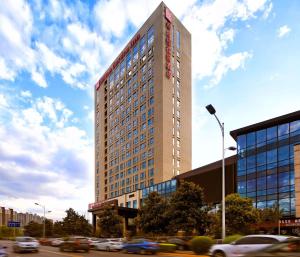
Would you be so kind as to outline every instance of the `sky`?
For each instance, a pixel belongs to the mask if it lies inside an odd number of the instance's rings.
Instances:
[[[55,0],[16,0],[2,2],[0,10],[0,205],[22,212],[42,213],[42,209],[33,203],[38,202],[52,212],[46,216],[55,220],[64,217],[66,208],[72,207],[82,215],[87,215],[87,205],[94,201],[94,140],[93,136],[94,106],[94,85],[105,70],[159,4],[160,0],[101,0],[87,1]],[[300,1],[296,0],[214,0],[165,0],[166,4],[192,34],[192,85],[193,169],[220,159],[222,154],[220,129],[215,119],[205,109],[206,105],[213,104],[221,121],[225,123],[225,147],[236,144],[229,134],[230,131],[258,122],[299,110],[300,82]],[[233,154],[227,151],[226,156]]]

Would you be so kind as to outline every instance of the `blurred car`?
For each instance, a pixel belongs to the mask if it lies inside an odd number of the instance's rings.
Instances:
[[[63,242],[60,246],[60,251],[70,251],[74,252],[77,251],[82,250],[86,252],[89,252],[90,248],[89,243],[87,238],[78,236],[73,236],[75,237],[70,237],[63,241]]]
[[[95,249],[98,250],[104,250],[108,251],[117,250],[122,250],[123,248],[123,242],[118,239],[99,239],[99,240],[95,245]]]
[[[190,248],[188,242],[184,241],[183,239],[177,238],[168,238],[167,241],[169,243],[174,244],[176,245],[176,249],[179,250],[189,250]]]
[[[22,252],[38,252],[39,250],[39,245],[38,241],[34,238],[30,237],[16,237],[16,239],[13,244],[13,251],[17,253]]]
[[[269,247],[263,249],[259,251],[252,252],[245,255],[245,257],[275,257],[273,256],[282,257],[299,257],[300,255],[300,238],[293,238],[273,245]]]
[[[94,249],[96,244],[99,242],[99,238],[93,238],[95,237],[91,238],[88,238],[88,241],[91,249]]]
[[[129,253],[134,253],[145,254],[149,253],[154,254],[159,250],[159,246],[158,243],[145,239],[134,239],[136,240],[129,241],[123,244],[123,252]]]
[[[1,246],[0,244],[0,257],[8,257],[8,253],[7,255],[6,248],[8,247],[4,246]]]
[[[65,241],[61,238],[54,238],[51,242],[51,246],[58,247]]]
[[[209,253],[210,256],[217,257],[239,257],[243,256],[247,253],[254,251],[260,250],[267,247],[280,242],[284,241],[288,239],[289,238],[285,236],[267,235],[249,235],[241,238],[237,240],[230,244],[220,244],[214,245],[210,248]]]
[[[40,238],[39,241],[40,246],[41,245],[50,246],[51,245],[52,239],[46,238]]]

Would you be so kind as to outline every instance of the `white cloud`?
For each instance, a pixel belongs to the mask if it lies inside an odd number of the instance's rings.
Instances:
[[[283,25],[285,26],[282,26],[278,29],[277,34],[278,37],[281,38],[289,34],[291,30],[287,25]]]
[[[14,71],[9,69],[6,64],[4,59],[2,58],[0,58],[0,79],[2,79],[14,81],[14,79],[16,75]]]
[[[27,98],[28,98],[32,97],[32,93],[30,91],[26,90],[27,91],[21,91],[21,96]]]
[[[7,107],[8,104],[6,98],[3,94],[0,94],[0,107]]]
[[[47,88],[48,86],[46,81],[44,77],[44,74],[40,74],[42,73],[36,71],[32,71],[31,74],[31,76],[32,80],[36,82],[37,84],[38,85],[43,88]]]
[[[45,204],[49,209],[53,211],[52,218],[59,218],[64,215],[63,211],[69,207],[73,207],[78,210],[83,211],[87,210],[87,204],[90,200],[93,194],[93,190],[86,181],[92,181],[93,167],[93,150],[92,145],[85,131],[71,125],[69,121],[73,114],[70,110],[65,107],[63,103],[58,100],[47,97],[40,98],[33,100],[29,107],[23,108],[16,102],[8,103],[3,101],[6,95],[0,95],[0,101],[4,103],[3,107],[11,116],[0,129],[0,171],[1,175],[0,186],[0,193],[2,201],[8,207],[21,209],[26,212],[30,206],[27,202],[33,203],[38,201]],[[13,100],[17,101],[17,97]]]

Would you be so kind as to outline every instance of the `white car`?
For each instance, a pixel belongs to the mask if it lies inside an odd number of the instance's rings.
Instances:
[[[122,250],[123,246],[123,242],[118,239],[99,239],[98,243],[95,244],[95,249],[98,250],[104,250],[108,251],[117,250]]]
[[[237,240],[230,244],[221,244],[213,245],[209,251],[209,256],[216,257],[241,257],[250,252],[259,250],[272,245],[273,244],[278,243],[284,241],[288,239],[289,238],[285,236],[267,235],[250,235],[242,237],[238,240]]]
[[[58,247],[65,241],[61,238],[56,238],[51,241],[51,246]]]
[[[39,246],[40,246],[37,240],[31,237],[16,237],[16,239],[14,243],[13,244],[13,251],[16,252],[38,252],[39,250]]]

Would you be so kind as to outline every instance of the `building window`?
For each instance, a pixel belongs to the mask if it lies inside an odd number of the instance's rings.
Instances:
[[[126,57],[126,67],[128,71],[131,66],[131,52],[129,52]]]
[[[133,208],[137,209],[137,200],[133,200]]]
[[[144,52],[145,52],[146,46],[146,36],[145,35],[141,38],[140,43],[140,52],[142,56]]]
[[[127,201],[129,202],[126,202],[126,206],[127,208],[131,208],[131,201]]]
[[[176,31],[176,45],[177,49],[180,49],[180,32],[178,31]]]
[[[147,35],[148,33],[148,48],[154,41],[154,27],[152,26],[151,25],[150,30],[149,28]]]

